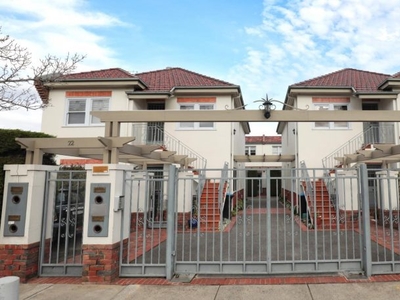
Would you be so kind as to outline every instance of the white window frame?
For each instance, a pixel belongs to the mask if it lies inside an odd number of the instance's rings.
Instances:
[[[256,148],[258,147],[254,146],[245,146],[245,155],[247,155],[251,156],[256,155]]]
[[[272,155],[280,155],[282,152],[282,146],[278,145],[273,145],[272,148]]]
[[[69,127],[90,126],[104,126],[104,123],[101,123],[100,120],[90,114],[92,110],[93,104],[96,101],[107,101],[107,107],[104,106],[96,111],[108,111],[110,107],[110,97],[87,97],[89,98],[81,97],[72,97],[67,99],[66,103],[65,116],[65,125]],[[82,123],[69,123],[69,115],[75,113],[70,111],[70,101],[85,101],[85,110],[80,111],[76,111],[76,113],[84,113],[84,119]]]
[[[215,130],[215,123],[213,122],[179,122],[177,128],[177,129],[182,130]],[[186,107],[191,107],[191,109],[186,109],[189,110],[202,110],[201,107],[203,106],[213,107],[209,110],[214,110],[215,108],[215,104],[213,103],[181,103],[180,106],[180,110],[184,110],[181,108]],[[210,126],[203,126],[207,124],[212,125]]]
[[[346,130],[351,129],[350,126],[350,122],[339,121],[335,122],[331,122],[325,121],[327,122],[314,122],[313,125],[313,129],[320,130]],[[315,110],[348,110],[348,106],[349,107],[348,103],[314,103],[314,106]],[[327,126],[323,126],[324,123]]]

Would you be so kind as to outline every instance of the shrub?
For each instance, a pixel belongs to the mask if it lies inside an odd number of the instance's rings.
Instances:
[[[19,130],[7,129],[0,129],[0,192],[0,220],[1,218],[2,204],[3,200],[4,184],[4,179],[5,173],[2,167],[6,164],[24,164],[25,162],[26,150],[21,148],[19,144],[16,143],[15,138],[29,138],[54,137],[40,132],[35,132]],[[43,165],[56,165],[53,154],[45,154],[43,157]]]

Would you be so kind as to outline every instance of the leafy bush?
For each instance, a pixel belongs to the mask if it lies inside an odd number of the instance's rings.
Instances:
[[[0,192],[0,217],[1,219],[2,204],[3,200],[4,184],[5,171],[4,173],[3,166],[6,164],[24,164],[25,162],[26,150],[21,148],[19,144],[16,143],[15,138],[31,138],[54,137],[40,132],[35,132],[19,130],[7,129],[0,129]],[[43,165],[56,165],[53,154],[45,154],[43,157]]]

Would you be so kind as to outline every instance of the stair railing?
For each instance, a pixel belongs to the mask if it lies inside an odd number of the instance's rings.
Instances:
[[[134,145],[142,144],[143,145],[160,145],[160,147],[165,147],[165,149],[171,151],[175,151],[177,155],[185,155],[191,158],[196,158],[196,160],[190,164],[193,169],[198,170],[205,169],[206,167],[207,160],[202,156],[198,153],[167,132],[159,126],[155,125],[151,125],[144,123],[138,124],[132,124],[132,130],[133,130],[132,134],[135,138]]]
[[[314,188],[309,175],[307,167],[305,161],[301,161],[300,163],[301,175],[301,179],[305,182],[306,186],[306,188],[305,189],[303,183],[301,186],[306,199],[307,209],[307,223],[310,218],[311,224],[312,225],[314,225],[314,218],[311,217],[311,212],[310,208],[308,204],[308,200],[309,200],[313,203],[315,203],[314,198]]]
[[[324,168],[332,169],[339,165],[339,162],[334,157],[343,157],[347,154],[355,154],[359,150],[370,144],[387,143],[394,143],[394,124],[375,124],[370,126],[368,129],[358,134],[332,152],[322,159],[322,164]]]
[[[221,214],[222,216],[224,204],[225,198],[225,185],[228,181],[228,166],[229,166],[228,162],[225,162],[223,168],[221,172],[221,180],[218,189],[219,206]]]

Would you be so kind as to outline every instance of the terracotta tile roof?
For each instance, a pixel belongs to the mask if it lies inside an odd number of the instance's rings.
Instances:
[[[248,144],[281,144],[281,136],[266,136],[262,135],[264,136],[246,136],[245,139],[245,143]]]
[[[119,68],[113,68],[109,69],[100,70],[70,74],[63,77],[63,79],[69,80],[78,79],[112,79],[135,78],[140,79],[148,87],[147,90],[152,91],[168,91],[175,87],[199,87],[222,86],[236,86],[236,85],[217,79],[180,68],[170,68],[134,74],[129,73],[129,72]]]
[[[197,73],[180,68],[168,68],[160,70],[134,74],[139,78],[145,83],[149,90],[158,91],[168,91],[175,87],[195,87],[230,86],[236,86],[236,85],[220,80],[213,78]]]
[[[289,87],[352,87],[358,92],[373,92],[378,91],[378,86],[384,81],[391,75],[385,74],[372,72],[359,70],[355,69],[347,68],[301,82],[292,85]]]
[[[74,79],[114,79],[133,78],[137,78],[134,75],[120,68],[112,68],[108,69],[105,69],[86,72],[75,73],[69,74],[64,76],[63,79],[69,80]]]
[[[400,78],[400,72],[398,72],[394,74],[390,77],[393,78]]]

